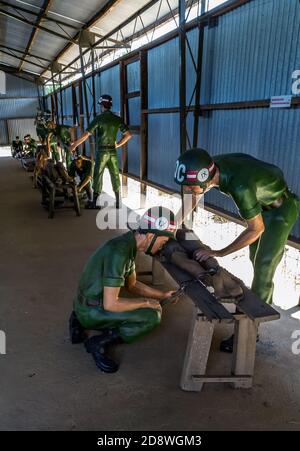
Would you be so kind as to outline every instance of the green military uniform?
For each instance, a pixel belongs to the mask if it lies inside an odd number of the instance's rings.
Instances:
[[[119,170],[117,152],[115,146],[118,130],[124,133],[129,130],[120,117],[116,115],[109,110],[108,110],[94,118],[87,130],[88,132],[93,133],[96,131],[96,147],[95,164],[93,185],[94,193],[100,194],[102,190],[104,168],[107,167],[109,171],[114,192],[118,193],[120,189]]]
[[[254,269],[254,278],[252,284],[252,290],[265,302],[272,303],[272,298],[274,286],[273,279],[276,269],[282,257],[287,239],[297,219],[300,210],[298,197],[288,190],[282,171],[277,167],[246,154],[233,153],[223,155],[213,156],[213,160],[220,170],[220,177],[219,190],[233,199],[239,211],[240,216],[245,220],[249,220],[261,213],[264,221],[265,230],[261,237],[250,246],[250,256]],[[270,206],[282,197],[284,201],[277,209]]]
[[[35,157],[36,155],[37,148],[37,144],[35,140],[32,137],[30,141],[31,142],[24,144],[23,150],[27,153],[26,154],[32,157]]]
[[[55,163],[58,163],[60,160],[60,154],[57,148],[59,144],[63,149],[66,155],[62,158],[64,159],[68,170],[70,166],[71,162],[71,154],[68,147],[70,145],[71,141],[70,126],[60,125],[56,125],[55,129],[48,132],[50,135],[50,142],[51,156]]]
[[[13,139],[11,148],[12,150],[12,156],[15,157],[18,153],[22,152],[23,148],[23,144],[21,140],[18,141],[14,140]]]
[[[130,343],[141,337],[150,331],[160,323],[161,315],[159,311],[149,308],[140,308],[136,310],[123,312],[111,312],[104,309],[103,304],[103,297],[104,287],[123,287],[126,278],[135,271],[136,243],[133,232],[129,232],[107,242],[92,255],[85,267],[80,279],[78,291],[74,304],[74,309],[78,319],[84,328],[92,330],[110,329],[113,328],[117,329],[121,337],[125,342]]]
[[[37,116],[36,121],[36,131],[37,135],[41,141],[43,144],[47,138],[48,134],[48,130],[45,123],[45,119],[41,116]]]
[[[75,178],[77,174],[78,175],[80,179],[81,182],[78,187],[80,188],[80,187],[85,181],[88,177],[92,178],[93,174],[93,163],[90,159],[86,158],[83,158],[82,164],[81,168],[78,168],[75,161],[72,161],[69,167],[69,168],[68,172],[69,176]],[[91,184],[91,180],[83,189],[85,190],[89,201],[92,201],[93,197],[92,187]]]

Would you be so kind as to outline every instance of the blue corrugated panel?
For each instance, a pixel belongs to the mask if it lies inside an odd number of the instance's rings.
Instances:
[[[63,106],[64,120],[64,124],[69,125],[73,125],[73,118],[72,99],[72,87],[67,87],[63,92]]]
[[[250,154],[258,158],[274,164],[278,166],[283,170],[289,187],[300,196],[300,180],[299,176],[300,160],[299,143],[300,141],[299,120],[300,109],[273,109],[261,108],[255,109],[220,111],[214,111],[210,120],[209,135],[207,150],[212,154],[218,154],[238,152],[242,152]],[[224,196],[212,193],[209,193],[206,200],[220,207],[233,212],[237,212],[232,201]],[[294,229],[293,234],[300,237],[300,220]]]
[[[113,100],[113,106],[112,110],[118,114],[120,113],[120,87],[119,70],[119,66],[117,65],[111,68],[104,71],[100,73],[100,91],[101,95],[104,94],[108,94],[112,96]]]
[[[189,44],[186,45],[186,97],[187,105],[194,105],[195,101],[195,92],[194,90],[197,76],[196,75],[197,62],[198,42],[198,38],[199,34],[198,27],[188,32],[186,37]]]
[[[94,116],[93,111],[93,88],[92,77],[88,77],[86,81],[87,85],[87,94],[88,102],[89,114],[90,120],[92,120]]]
[[[7,121],[5,120],[0,120],[0,145],[7,145],[9,142],[8,134],[7,129]]]
[[[148,104],[149,108],[156,108],[173,107],[179,105],[179,51],[178,38],[170,40],[166,43],[152,49],[148,53]]]
[[[137,61],[127,65],[127,89],[129,93],[132,92],[141,90],[140,89],[140,63],[141,62]]]
[[[38,104],[38,98],[29,98],[27,99],[0,99],[0,118],[3,119],[12,118],[31,117],[35,117],[37,112]]]
[[[132,125],[140,125],[140,117],[141,111],[140,107],[141,105],[140,101],[140,97],[135,97],[128,99],[129,115],[129,124]]]
[[[284,94],[292,94],[292,74],[295,69],[299,69],[300,57],[300,35],[299,31],[300,17],[299,0],[255,0],[219,18],[219,22],[217,26],[206,31],[205,48],[205,54],[206,76],[203,81],[203,99],[205,103],[217,103],[261,99]]]
[[[140,173],[140,136],[138,135],[133,135],[133,136],[129,141],[127,145],[128,153],[128,171],[129,173],[139,177]]]
[[[179,113],[172,113],[170,114],[150,114],[148,120],[148,178],[149,180],[177,191],[179,186],[174,183],[175,162],[179,154]]]
[[[37,97],[38,93],[37,86],[33,83],[15,76],[6,73],[6,95],[1,95],[0,93],[0,98],[7,97]]]

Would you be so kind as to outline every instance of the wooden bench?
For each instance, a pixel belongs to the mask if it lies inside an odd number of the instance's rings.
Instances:
[[[81,216],[81,211],[79,199],[77,190],[75,184],[64,183],[57,186],[46,176],[44,174],[42,183],[45,183],[48,193],[48,218],[52,219],[54,216],[55,208],[55,204],[61,197],[63,200],[66,192],[71,191],[72,195],[72,204],[69,206],[75,210],[77,216]]]
[[[244,298],[238,304],[238,312],[231,313],[207,290],[205,286],[196,281],[187,286],[185,293],[193,301],[195,308],[187,345],[182,372],[180,385],[183,390],[192,391],[201,391],[204,383],[231,383],[234,388],[252,388],[254,369],[258,327],[260,323],[279,319],[280,315],[275,309],[258,298],[250,289],[246,289]],[[225,375],[206,375],[206,371],[215,325],[219,323],[234,323],[234,348],[232,356],[232,367],[231,374]],[[152,280],[154,285],[163,283],[164,269],[178,285],[191,279],[191,275],[177,267],[172,263],[161,261],[159,257],[154,257],[152,263]]]

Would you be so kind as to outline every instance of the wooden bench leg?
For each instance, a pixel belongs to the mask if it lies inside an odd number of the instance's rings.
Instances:
[[[189,335],[180,384],[181,388],[186,391],[201,391],[204,382],[194,380],[193,375],[205,375],[214,329],[214,324],[198,316],[200,311],[196,309]]]
[[[152,261],[152,285],[161,285],[164,283],[165,279],[165,272],[160,263],[155,259],[157,258],[153,258]]]
[[[256,341],[258,328],[258,324],[254,321],[248,318],[243,318],[235,322],[235,337],[233,353],[232,372],[236,376],[240,375],[251,376],[250,378],[238,381],[233,384],[234,388],[252,388],[252,379],[254,370],[256,347]]]

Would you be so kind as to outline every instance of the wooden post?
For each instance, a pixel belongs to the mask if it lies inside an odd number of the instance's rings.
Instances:
[[[214,323],[207,321],[204,317],[199,317],[200,311],[195,308],[193,322],[189,335],[180,384],[181,388],[186,391],[201,391],[204,382],[200,380],[198,381],[192,378],[195,375],[205,375],[214,329]]]
[[[148,81],[147,58],[147,53],[144,49],[140,53],[140,84],[141,106],[141,114],[140,137],[141,141],[140,164],[140,208],[145,208],[146,192],[146,188],[147,186],[145,182],[147,178],[147,170],[148,148],[148,115],[142,111],[148,109]]]
[[[256,344],[258,325],[256,322],[247,317],[238,320],[235,322],[234,343],[232,367],[232,374],[237,376],[242,375],[247,376],[251,376],[251,379],[243,381],[234,382],[234,388],[252,388],[252,377],[254,372],[254,368],[256,348]]]

